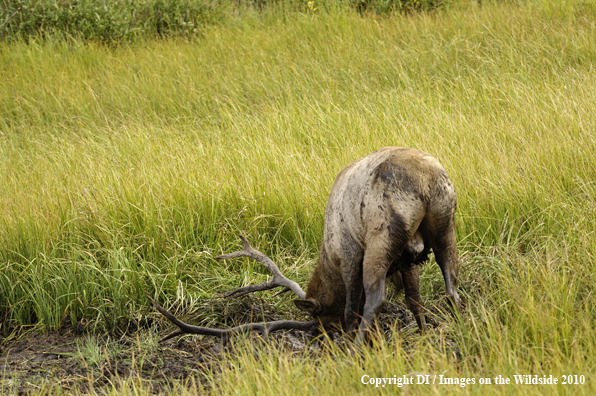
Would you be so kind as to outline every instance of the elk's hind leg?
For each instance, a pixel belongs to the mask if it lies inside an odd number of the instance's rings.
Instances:
[[[385,301],[385,283],[386,275],[389,265],[386,255],[384,251],[379,254],[377,250],[368,248],[364,255],[363,266],[363,285],[365,296],[365,302],[361,321],[356,340],[357,345],[361,344],[367,332],[372,324],[377,313]]]
[[[447,295],[449,296],[457,311],[461,314],[461,301],[457,292],[458,258],[454,220],[451,220],[445,229],[437,233],[433,249],[437,263],[441,269],[445,282]]]
[[[421,299],[419,289],[419,265],[412,264],[404,268],[401,269],[403,282],[405,291],[405,296],[408,307],[414,315],[418,326],[421,331],[426,331],[426,323],[424,313],[424,308]]]

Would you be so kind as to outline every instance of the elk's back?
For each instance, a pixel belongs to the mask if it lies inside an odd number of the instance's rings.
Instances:
[[[420,243],[428,246],[438,225],[452,217],[455,210],[455,191],[442,165],[431,155],[416,149],[391,147],[384,147],[350,164],[339,173],[334,183],[326,208],[323,248],[336,264],[343,255],[360,255],[370,242],[380,237],[398,239],[400,243],[390,245],[403,247],[412,244],[414,248],[420,250]],[[402,253],[388,251],[394,258]],[[421,233],[414,237],[419,229]]]

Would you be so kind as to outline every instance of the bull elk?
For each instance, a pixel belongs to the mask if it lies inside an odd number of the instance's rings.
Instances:
[[[456,288],[458,261],[454,218],[456,207],[456,194],[444,168],[435,158],[424,152],[409,148],[385,147],[349,164],[336,177],[325,211],[324,235],[318,262],[305,293],[297,283],[284,277],[271,259],[255,249],[242,237],[244,250],[215,257],[219,259],[249,257],[265,265],[274,274],[271,281],[258,285],[246,286],[227,293],[226,298],[279,287],[292,291],[299,297],[293,303],[315,319],[309,322],[283,321],[248,324],[225,330],[191,326],[181,321],[150,298],[153,306],[179,328],[161,340],[185,333],[219,336],[226,342],[233,333],[255,330],[265,336],[270,332],[283,329],[307,330],[340,324],[347,332],[357,331],[356,342],[361,343],[385,299],[385,279],[390,276],[401,276],[407,304],[414,315],[420,330],[425,330],[426,324],[419,289],[419,264],[427,260],[431,248],[443,275],[447,293],[456,309],[460,311],[460,300]]]

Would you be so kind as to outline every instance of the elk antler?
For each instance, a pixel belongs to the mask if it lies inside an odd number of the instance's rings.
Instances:
[[[293,291],[300,299],[304,299],[306,294],[297,283],[283,276],[275,263],[268,257],[264,254],[251,247],[247,240],[241,235],[240,236],[244,244],[244,250],[218,256],[214,259],[227,259],[241,257],[249,257],[261,263],[272,272],[273,278],[271,281],[257,285],[246,286],[234,290],[225,294],[223,297],[240,296],[257,291],[260,291],[272,289],[276,287],[284,287],[285,289]],[[287,290],[282,290],[283,292]]]
[[[307,331],[315,329],[320,323],[316,320],[306,322],[285,320],[269,322],[244,324],[230,329],[215,329],[190,325],[181,321],[151,298],[147,296],[154,308],[158,311],[179,328],[179,329],[163,337],[160,342],[164,341],[176,336],[184,334],[194,334],[214,336],[220,337],[224,345],[228,344],[231,334],[246,332],[253,330],[259,332],[263,338],[267,338],[268,334],[273,331],[294,329],[298,330]],[[285,287],[278,294],[291,290],[301,299],[305,298],[305,293],[296,282],[290,280],[283,276],[274,262],[264,254],[251,247],[247,240],[242,236],[240,236],[244,244],[243,250],[218,256],[214,259],[226,259],[240,257],[249,257],[261,263],[271,271],[274,278],[270,281],[262,284],[242,287],[227,293],[224,297],[229,297],[235,295],[240,296],[257,291],[268,290],[277,287]]]
[[[171,313],[165,309],[149,296],[147,296],[154,308],[158,311],[174,324],[180,328],[162,338],[159,343],[182,334],[195,334],[202,335],[217,336],[221,338],[222,344],[227,345],[232,334],[247,332],[253,330],[258,332],[265,340],[269,333],[280,330],[288,330],[293,329],[305,331],[314,330],[320,323],[316,320],[305,322],[284,320],[278,321],[246,324],[228,329],[215,329],[190,325],[178,319]]]

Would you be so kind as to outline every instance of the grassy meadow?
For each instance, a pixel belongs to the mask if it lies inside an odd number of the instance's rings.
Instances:
[[[382,377],[423,374],[476,378],[475,385],[410,385],[400,389],[406,394],[448,393],[493,394],[595,394],[596,346],[596,235],[596,2],[537,0],[514,2],[458,2],[434,12],[380,17],[331,6],[289,12],[273,5],[261,11],[243,10],[189,38],[151,39],[117,45],[54,38],[0,43],[0,333],[12,337],[30,331],[57,331],[82,322],[92,334],[166,333],[173,327],[150,308],[146,293],[194,324],[222,327],[264,318],[261,312],[239,312],[238,301],[220,299],[221,292],[267,279],[267,271],[249,260],[218,262],[211,257],[240,248],[239,232],[276,261],[286,276],[305,286],[313,269],[322,236],[324,205],[336,174],[348,163],[383,146],[410,146],[432,153],[446,167],[458,194],[457,230],[460,255],[459,289],[465,306],[461,323],[446,313],[425,336],[397,327],[390,338],[352,358],[333,348],[317,354],[287,354],[278,345],[245,346],[213,375],[205,392],[243,394],[298,394],[377,393],[390,391],[361,383],[361,376]],[[584,385],[479,385],[479,378],[516,375],[585,375]],[[427,307],[444,307],[444,284],[438,267],[432,260],[421,272],[422,297]],[[286,318],[300,318],[288,295],[273,297],[273,291],[245,298]],[[123,380],[120,392],[143,393],[145,384]],[[175,385],[176,393],[195,392],[195,382]]]

